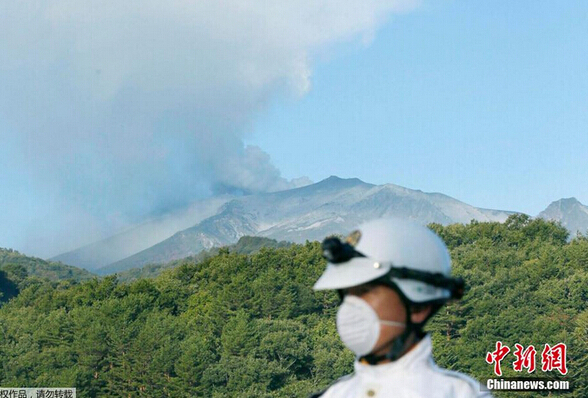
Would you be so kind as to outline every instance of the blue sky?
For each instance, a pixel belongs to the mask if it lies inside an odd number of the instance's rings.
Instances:
[[[258,117],[250,141],[266,150],[286,177],[302,175],[319,180],[331,174],[359,178],[372,183],[392,183],[416,189],[445,193],[475,206],[521,211],[534,215],[559,198],[573,196],[588,204],[588,2],[506,1],[449,1],[426,3],[414,12],[395,16],[377,32],[373,42],[365,48],[345,49],[342,55],[316,65],[312,79],[313,89],[302,99],[283,98]]]
[[[444,193],[475,206],[520,211],[535,215],[556,199],[573,196],[588,205],[588,3],[581,1],[509,1],[355,0],[228,1],[132,0],[84,0],[57,2],[42,0],[38,2],[4,2],[0,7],[0,208],[0,247],[11,247],[32,255],[47,257],[108,236],[152,216],[172,211],[198,199],[224,192],[262,192],[289,188],[304,183],[305,176],[316,182],[331,175],[359,178],[369,183],[392,183],[424,191]]]

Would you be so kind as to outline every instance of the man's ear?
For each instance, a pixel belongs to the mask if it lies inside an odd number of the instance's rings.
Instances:
[[[432,310],[432,306],[431,305],[427,305],[425,306],[415,307],[411,309],[411,322],[415,324],[418,324],[424,321],[430,314]]]

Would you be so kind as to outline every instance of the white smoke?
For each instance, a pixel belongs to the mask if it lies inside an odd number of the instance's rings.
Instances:
[[[279,190],[299,185],[305,181],[286,181],[261,148],[243,146],[243,138],[251,132],[252,121],[275,95],[303,95],[310,89],[313,59],[336,44],[356,39],[367,43],[391,13],[412,9],[414,0],[291,0],[287,1],[83,0],[33,0],[0,2],[0,82],[0,138],[11,143],[13,165],[28,177],[28,185],[16,189],[44,188],[48,204],[35,220],[59,224],[63,208],[77,208],[79,213],[102,220],[116,215],[131,222],[153,212],[163,212],[216,191],[257,192]],[[56,234],[67,234],[70,224],[62,223]],[[22,204],[15,214],[30,211],[30,207]],[[16,172],[0,169],[0,178]],[[32,229],[42,234],[43,228],[35,224]],[[110,230],[103,225],[96,230]]]

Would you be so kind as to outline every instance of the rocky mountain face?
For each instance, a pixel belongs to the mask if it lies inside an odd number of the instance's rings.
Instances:
[[[564,198],[553,202],[543,211],[539,213],[538,217],[550,220],[559,221],[564,227],[570,231],[571,236],[576,236],[578,232],[585,234],[588,232],[588,206],[584,205],[575,198]]]
[[[217,213],[220,207],[234,197],[230,196],[220,196],[193,203],[187,207],[154,219],[149,220],[108,238],[51,258],[50,260],[91,270],[106,266],[112,263],[123,259],[148,248],[170,237],[179,231],[188,228]]]
[[[343,179],[332,176],[320,182],[303,187],[279,192],[252,195],[236,198],[222,205],[217,213],[186,229],[182,230],[152,246],[96,271],[105,274],[140,267],[147,264],[165,262],[196,254],[205,249],[237,242],[240,237],[247,235],[297,242],[322,239],[327,235],[337,233],[344,234],[360,223],[377,217],[396,216],[412,219],[424,224],[434,222],[442,224],[467,223],[474,219],[480,221],[504,221],[512,212],[477,208],[440,193],[427,193],[391,184],[379,185],[368,184],[358,179]]]

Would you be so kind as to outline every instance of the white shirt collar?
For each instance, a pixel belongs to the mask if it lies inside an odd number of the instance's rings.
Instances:
[[[411,350],[395,361],[377,365],[364,364],[356,360],[354,364],[355,373],[358,375],[369,375],[374,377],[378,377],[384,374],[406,372],[407,370],[416,366],[422,365],[432,357],[432,343],[430,335],[426,334]]]

